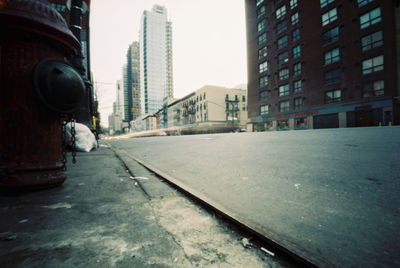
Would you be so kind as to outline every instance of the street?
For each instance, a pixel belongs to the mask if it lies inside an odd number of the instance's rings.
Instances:
[[[193,192],[223,211],[267,238],[303,258],[321,266],[360,267],[393,267],[400,266],[400,201],[399,197],[400,189],[400,127],[377,127],[373,128],[357,128],[272,132],[216,134],[212,135],[175,136],[140,138],[109,142],[124,160],[130,158],[140,162],[155,172],[172,179],[182,188]]]

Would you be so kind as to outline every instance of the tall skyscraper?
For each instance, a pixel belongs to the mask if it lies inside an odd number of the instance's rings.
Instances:
[[[325,0],[315,1],[293,0],[245,0],[247,28],[248,86],[248,113],[250,121],[255,131],[293,129],[368,126],[399,124],[399,104],[400,86],[399,66],[400,52],[399,19],[400,9],[396,1],[376,0]]]
[[[129,47],[127,53],[127,62],[123,68],[124,94],[124,121],[129,122],[135,119],[140,116],[140,76],[139,53],[139,42],[133,42]]]
[[[140,62],[141,84],[141,109],[143,114],[156,112],[162,108],[164,98],[169,97],[173,97],[172,49],[172,30],[171,23],[167,17],[167,9],[162,6],[154,5],[151,11],[144,11],[141,18],[140,35]]]

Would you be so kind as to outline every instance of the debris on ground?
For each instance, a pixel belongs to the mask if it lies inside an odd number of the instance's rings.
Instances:
[[[264,252],[270,255],[271,256],[275,256],[275,253],[272,252],[268,250],[263,247],[259,248]]]
[[[252,242],[251,244],[248,238],[244,238],[243,237],[242,242],[243,247],[247,248],[251,248],[252,246]]]

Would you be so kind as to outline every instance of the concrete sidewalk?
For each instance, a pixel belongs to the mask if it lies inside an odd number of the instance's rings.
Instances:
[[[0,196],[0,267],[274,267],[291,266],[266,255],[256,247],[245,248],[242,241],[243,237],[220,220],[192,202],[135,162],[123,163],[108,145],[102,144],[98,149],[89,153],[78,153],[76,165],[68,163],[67,180],[61,187],[11,196]]]

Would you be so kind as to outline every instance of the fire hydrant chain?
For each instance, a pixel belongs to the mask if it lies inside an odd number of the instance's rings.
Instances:
[[[62,126],[61,136],[62,142],[62,160],[63,170],[66,171],[66,165],[67,161],[66,152],[67,145],[66,140],[66,126],[67,122],[65,121],[63,121]]]
[[[75,137],[76,133],[75,126],[76,120],[73,118],[71,118],[71,138],[72,156],[72,163],[75,164],[76,162],[76,139]]]

